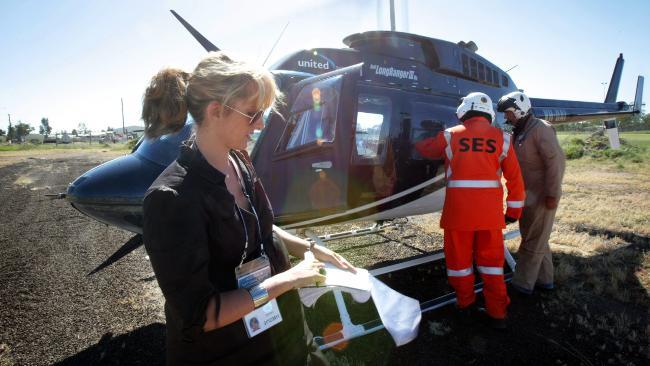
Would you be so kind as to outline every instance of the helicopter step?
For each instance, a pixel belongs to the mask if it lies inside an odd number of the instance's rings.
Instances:
[[[322,351],[349,340],[371,334],[385,328],[380,319],[376,319],[360,324],[353,324],[351,317],[344,300],[341,290],[336,289],[331,292],[333,292],[342,328],[341,330],[324,336],[315,336],[314,340]],[[377,276],[387,274],[444,259],[444,254],[443,250],[438,250],[430,254],[420,256],[393,264],[369,270],[370,275]],[[420,312],[423,313],[431,311],[456,302],[455,292],[450,292],[438,297],[420,303]],[[505,260],[512,272],[504,275],[504,281],[510,282],[516,265],[515,261],[505,244],[505,241],[520,236],[520,232],[517,230],[504,233],[504,248]],[[319,245],[324,245],[324,240],[316,236],[311,231],[306,231],[311,239]],[[483,282],[477,282],[474,287],[474,290],[477,294],[483,290]]]

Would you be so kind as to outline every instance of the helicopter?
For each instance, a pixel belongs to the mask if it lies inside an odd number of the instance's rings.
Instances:
[[[269,68],[286,100],[277,110],[264,115],[264,126],[250,150],[251,160],[273,207],[275,224],[286,229],[302,229],[351,221],[380,221],[441,211],[446,187],[443,161],[426,160],[413,148],[416,142],[460,123],[455,111],[463,96],[471,92],[484,92],[495,102],[503,95],[519,89],[507,73],[477,53],[478,48],[474,42],[452,42],[393,30],[356,33],[343,38],[344,48],[310,48],[288,54]],[[78,210],[94,219],[136,233],[132,238],[89,274],[96,273],[142,245],[143,201],[145,192],[162,171],[177,158],[182,142],[191,137],[195,122],[189,117],[182,130],[154,139],[141,139],[130,154],[107,162],[88,171],[71,183],[63,196]],[[531,98],[533,115],[555,124],[588,120],[602,120],[613,148],[618,142],[615,118],[642,112],[643,76],[638,77],[634,104],[616,101],[624,63],[622,53],[617,59],[605,99],[603,103]],[[353,324],[340,290],[335,290],[334,294],[342,325],[342,331],[314,339],[322,350],[345,340],[371,333],[383,328],[381,321],[376,320],[363,324]],[[393,262],[369,270],[371,275],[378,276],[443,259],[445,254],[441,250]],[[172,14],[207,52],[220,50],[172,9]],[[419,303],[422,312],[434,310],[455,301],[454,293]],[[319,237],[308,230],[304,233],[321,246],[327,240],[344,237],[337,234]],[[505,276],[508,282],[516,263],[506,248],[505,254],[507,266]],[[504,127],[504,116],[498,112],[494,125]],[[517,232],[504,234],[505,239],[516,237]],[[474,291],[481,291],[482,283],[476,283]],[[362,235],[373,231],[365,229],[357,231]]]
[[[476,91],[487,93],[495,102],[503,95],[519,89],[508,74],[478,54],[474,42],[453,42],[397,31],[368,31],[347,36],[343,40],[346,48],[311,48],[291,53],[269,67],[280,89],[288,98],[277,112],[264,114],[265,125],[250,153],[253,164],[266,190],[274,210],[275,224],[287,229],[305,228],[357,220],[378,221],[441,211],[444,200],[445,181],[442,161],[425,160],[414,149],[414,143],[459,123],[454,111],[463,96]],[[147,189],[160,173],[177,157],[181,143],[190,137],[194,123],[190,117],[181,131],[154,139],[143,138],[129,155],[117,158],[92,169],[72,182],[63,196],[79,211],[101,222],[139,234],[142,230],[142,200]],[[622,53],[617,59],[607,94],[603,103],[531,98],[533,115],[553,123],[561,123],[602,119],[614,145],[617,140],[615,118],[641,112],[643,77],[638,77],[634,104],[616,101],[624,61]],[[220,50],[172,9],[174,16],[208,52]],[[503,125],[504,117],[499,113],[494,124]]]

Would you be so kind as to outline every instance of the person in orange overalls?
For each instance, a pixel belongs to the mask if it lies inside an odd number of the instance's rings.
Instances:
[[[492,327],[502,329],[506,327],[505,319],[509,302],[503,275],[504,249],[502,230],[507,222],[513,222],[519,219],[524,205],[525,191],[518,161],[511,144],[511,135],[490,124],[495,116],[490,96],[475,92],[463,98],[456,114],[462,123],[439,133],[435,138],[427,138],[415,144],[416,149],[424,158],[439,159],[444,157],[447,183],[445,200],[440,225],[444,230],[444,249],[449,283],[456,290],[458,312],[469,316],[476,312],[474,286],[473,261],[484,282],[483,290],[488,318]],[[508,193],[506,203],[508,207],[503,215],[503,190],[501,182],[502,174],[505,178]]]

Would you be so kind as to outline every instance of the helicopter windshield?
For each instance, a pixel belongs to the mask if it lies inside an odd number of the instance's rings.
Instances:
[[[292,127],[286,148],[289,149],[312,143],[332,142],[334,139],[334,135],[338,106],[338,101],[343,77],[339,75],[334,77],[318,81],[312,84],[307,85],[301,90],[292,107],[291,114]]]

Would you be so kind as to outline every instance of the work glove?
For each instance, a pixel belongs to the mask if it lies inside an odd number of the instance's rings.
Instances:
[[[514,223],[514,222],[518,221],[518,219],[507,216],[509,215],[504,215],[505,220],[506,224]]]

